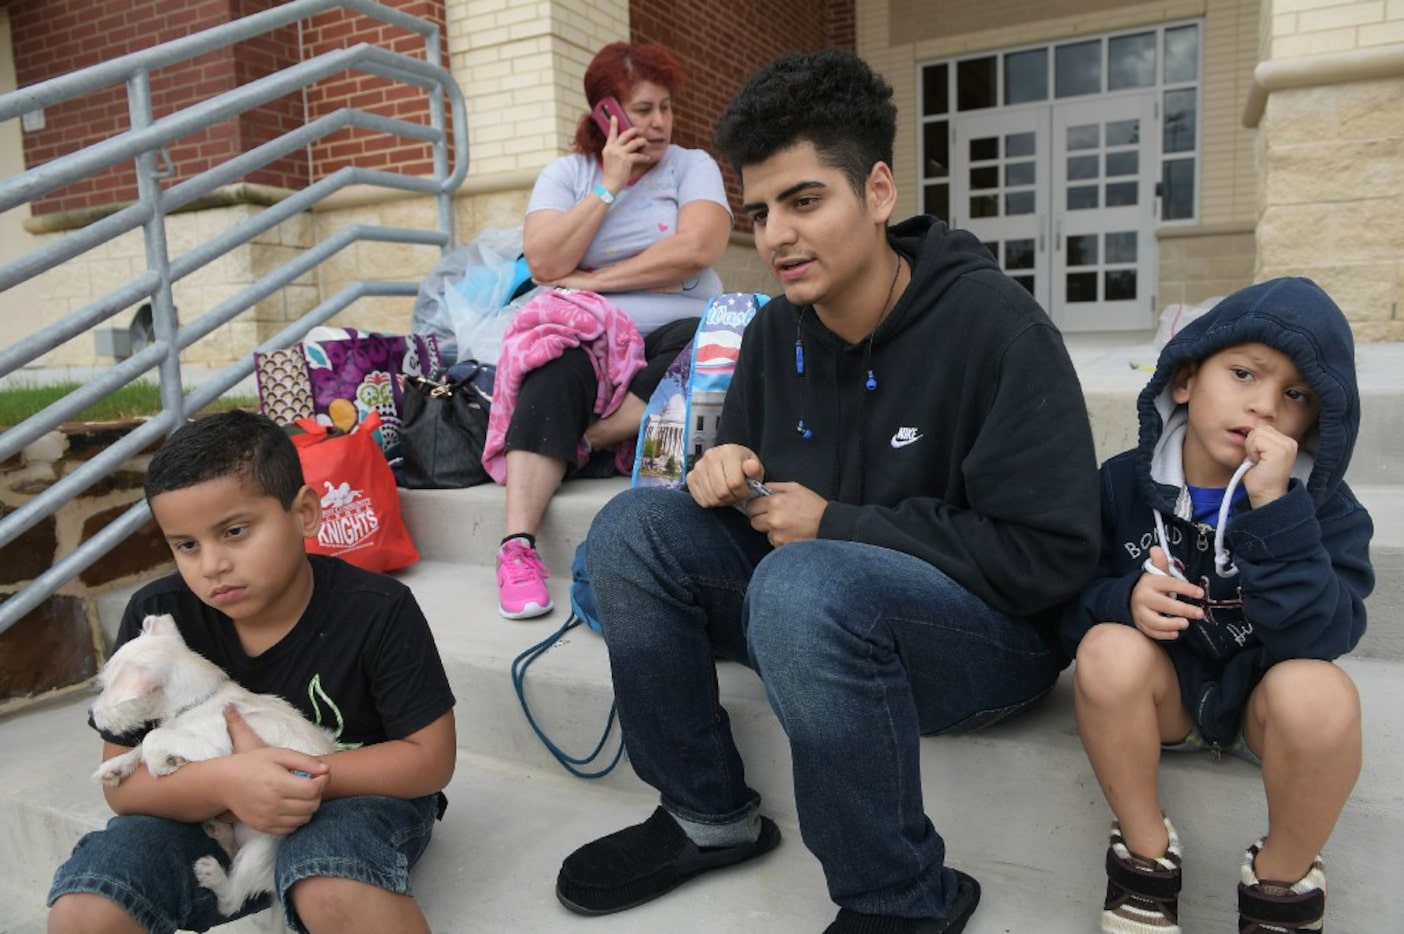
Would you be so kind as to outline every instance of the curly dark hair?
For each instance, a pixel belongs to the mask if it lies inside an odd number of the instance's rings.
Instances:
[[[838,48],[818,52],[788,54],[773,61],[752,77],[723,113],[714,135],[714,146],[730,160],[739,175],[744,166],[764,161],[783,149],[805,141],[813,144],[821,164],[840,170],[861,198],[872,167],[880,161],[892,166],[897,113],[891,86],[856,55]]]
[[[206,481],[229,477],[239,479],[256,493],[276,498],[285,510],[289,509],[305,482],[299,455],[287,432],[266,416],[244,410],[232,410],[198,418],[182,427],[169,437],[151,459],[143,486],[147,500],[163,493],[187,488]]]

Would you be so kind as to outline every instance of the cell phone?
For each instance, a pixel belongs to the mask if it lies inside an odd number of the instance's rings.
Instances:
[[[747,483],[751,490],[753,495],[760,496],[768,496],[772,495],[772,491],[761,482],[751,478],[747,478]]]
[[[604,135],[608,137],[610,130],[610,116],[614,117],[617,122],[617,132],[621,134],[631,126],[623,108],[618,99],[612,96],[606,96],[599,101],[592,112],[592,116]]]

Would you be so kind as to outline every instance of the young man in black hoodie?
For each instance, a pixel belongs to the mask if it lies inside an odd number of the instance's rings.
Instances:
[[[584,846],[564,861],[556,891],[565,906],[588,915],[622,910],[656,897],[701,872],[761,855],[779,843],[776,825],[760,815],[718,695],[714,658],[734,659],[755,669],[790,740],[797,808],[805,843],[821,861],[838,914],[829,932],[959,932],[979,902],[979,883],[945,864],[944,843],[923,811],[918,747],[921,734],[969,732],[1027,708],[1050,689],[1063,665],[1052,607],[1076,594],[1094,570],[1099,541],[1094,449],[1080,386],[1058,333],[1026,291],[1005,276],[978,240],[927,216],[887,229],[899,198],[891,169],[896,113],[889,86],[856,56],[834,51],[783,57],[756,74],[723,116],[715,142],[738,168],[758,250],[784,288],[749,325],[714,446],[688,475],[688,492],[633,489],[604,507],[589,533],[588,566],[601,615],[630,761],[663,802],[648,820]]]

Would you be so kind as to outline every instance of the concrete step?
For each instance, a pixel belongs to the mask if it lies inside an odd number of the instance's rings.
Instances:
[[[411,580],[431,614],[459,700],[460,757],[448,814],[414,882],[435,930],[445,932],[574,931],[584,922],[561,909],[551,894],[559,861],[577,845],[645,817],[657,799],[624,765],[605,780],[588,782],[566,776],[529,732],[505,676],[508,656],[550,627],[444,614],[452,585],[431,583],[447,569],[425,566]],[[927,810],[947,841],[950,861],[981,878],[987,892],[971,934],[1034,930],[1056,934],[1092,930],[1101,893],[1107,812],[1074,732],[1067,675],[1049,700],[1025,716],[973,736],[923,739],[922,764]],[[786,836],[785,846],[753,869],[724,872],[609,923],[612,932],[819,931],[832,916],[819,866],[803,847],[797,832],[786,743],[753,675],[738,665],[722,665],[718,675],[751,783]],[[99,746],[84,722],[87,698],[77,697],[0,722],[0,841],[0,898],[7,899],[0,931],[39,932],[48,881],[79,835],[108,819],[99,788],[89,780]],[[1404,831],[1404,792],[1396,779],[1404,747],[1404,683],[1400,663],[1352,659],[1344,663],[1359,685],[1368,710],[1365,770],[1329,848],[1332,929],[1367,932],[1396,930],[1404,912],[1404,893],[1390,885],[1404,866],[1397,840]],[[1236,760],[1173,756],[1162,771],[1163,799],[1185,842],[1188,869],[1182,909],[1187,930],[1221,928],[1231,923],[1237,865],[1243,847],[1265,829],[1258,770]],[[598,736],[610,698],[606,657],[599,638],[581,632],[540,659],[527,681],[533,709],[563,747],[584,751]]]

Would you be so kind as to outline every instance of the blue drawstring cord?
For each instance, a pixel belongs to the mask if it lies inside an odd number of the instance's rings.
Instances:
[[[567,634],[569,630],[584,622],[573,613],[557,631],[539,643],[528,648],[515,658],[511,665],[511,679],[521,707],[530,726],[546,747],[564,768],[572,774],[582,779],[595,779],[603,777],[615,768],[624,753],[623,737],[610,763],[595,772],[582,770],[594,764],[602,752],[617,721],[617,702],[612,702],[604,732],[598,744],[588,756],[580,758],[570,756],[558,747],[543,731],[530,711],[525,695],[524,684],[527,667]]]

